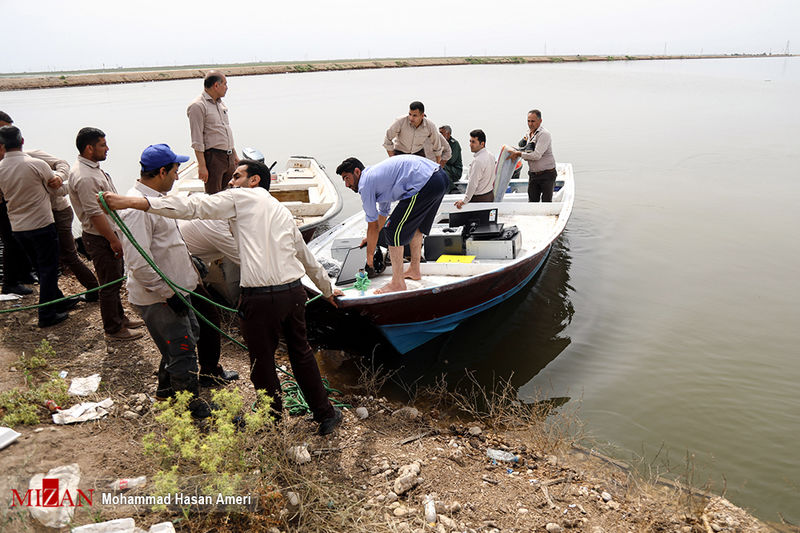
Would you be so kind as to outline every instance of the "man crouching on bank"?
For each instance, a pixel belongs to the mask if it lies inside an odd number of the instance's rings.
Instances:
[[[413,155],[398,155],[366,168],[359,160],[353,157],[346,159],[338,166],[336,173],[341,175],[347,187],[360,194],[368,225],[366,241],[367,271],[374,270],[373,259],[381,230],[387,239],[392,268],[392,278],[389,283],[375,290],[376,295],[407,290],[405,279],[421,280],[420,267],[423,235],[429,233],[444,195],[450,187],[449,178],[439,165],[427,159]],[[407,270],[403,270],[403,249],[406,244],[410,244],[411,264]],[[400,201],[390,215],[390,206],[392,201]]]

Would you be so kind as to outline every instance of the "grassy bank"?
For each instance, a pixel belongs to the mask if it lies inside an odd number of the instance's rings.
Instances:
[[[0,91],[141,82],[201,78],[209,69],[219,69],[229,76],[276,74],[345,70],[481,64],[564,63],[604,61],[624,61],[776,57],[788,57],[783,55],[726,54],[720,55],[604,55],[544,56],[482,56],[415,58],[350,59],[331,61],[284,62],[266,63],[247,63],[228,65],[190,65],[178,67],[153,67],[149,68],[59,72],[55,73],[21,73],[0,78]]]

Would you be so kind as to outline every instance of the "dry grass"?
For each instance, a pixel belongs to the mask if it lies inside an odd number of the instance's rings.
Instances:
[[[519,397],[518,389],[512,383],[513,374],[506,379],[494,380],[491,388],[481,385],[473,373],[468,372],[463,380],[452,390],[448,386],[443,376],[434,387],[426,388],[423,392],[424,397],[445,411],[455,412],[457,417],[464,417],[469,421],[480,424],[496,432],[511,431],[515,433],[534,449],[544,453],[553,453],[568,448],[582,437],[582,425],[577,415],[578,404],[568,405],[562,399],[544,399],[540,392],[539,397],[522,401]]]

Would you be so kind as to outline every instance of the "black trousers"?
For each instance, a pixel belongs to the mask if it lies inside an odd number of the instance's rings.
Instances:
[[[218,331],[198,317],[199,331],[197,342],[197,356],[201,375],[219,375],[222,370],[219,364],[221,349],[221,337]],[[220,326],[220,316],[216,306],[192,295],[191,302],[197,311],[218,327]],[[210,295],[201,283],[193,291],[211,300]]]
[[[244,287],[239,308],[241,320],[241,330],[248,347],[251,365],[251,381],[256,389],[265,390],[273,399],[272,409],[279,413],[282,409],[280,383],[275,366],[274,353],[278,346],[280,335],[284,335],[293,374],[317,422],[334,416],[334,411],[322,382],[318,366],[306,335],[305,310],[306,293],[301,284],[290,289],[277,292],[249,294]]]
[[[530,202],[552,202],[554,187],[557,174],[557,169],[551,169],[540,172],[529,172],[528,197]]]
[[[52,301],[64,297],[58,286],[59,244],[55,224],[51,223],[47,226],[33,230],[13,232],[14,236],[26,252],[34,261],[39,279],[40,289],[39,300],[40,304]],[[38,308],[38,316],[40,321],[46,321],[62,310],[63,306],[56,304]]]
[[[33,269],[30,261],[25,251],[18,241],[14,238],[7,212],[7,206],[5,200],[0,203],[0,238],[3,242],[3,287],[8,288],[20,285],[23,281],[30,277],[30,273]]]

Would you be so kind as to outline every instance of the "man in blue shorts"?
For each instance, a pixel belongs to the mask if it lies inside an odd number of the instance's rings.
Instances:
[[[374,270],[373,259],[380,232],[383,231],[388,243],[392,269],[392,280],[374,292],[380,294],[406,290],[405,279],[421,280],[420,267],[423,235],[429,233],[444,194],[449,190],[450,180],[437,163],[415,155],[397,155],[367,168],[354,156],[345,160],[337,167],[336,173],[341,175],[347,187],[360,194],[367,224],[367,271]],[[411,251],[411,265],[403,272],[403,249],[408,243]],[[399,201],[390,216],[391,202]]]

